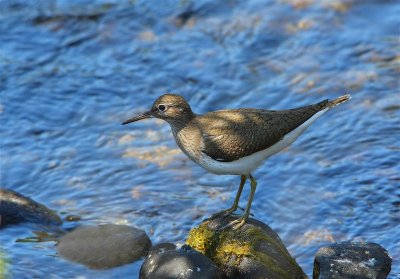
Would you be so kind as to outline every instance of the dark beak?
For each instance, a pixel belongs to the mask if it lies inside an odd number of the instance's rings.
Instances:
[[[123,125],[134,122],[145,119],[153,117],[151,111],[150,111],[143,113],[129,119],[122,123],[122,125]]]

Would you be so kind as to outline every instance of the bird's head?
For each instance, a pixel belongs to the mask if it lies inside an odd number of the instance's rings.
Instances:
[[[144,119],[151,118],[157,118],[162,119],[172,124],[184,121],[190,120],[194,115],[189,105],[185,99],[181,96],[174,94],[164,94],[157,99],[150,110],[144,113],[138,115],[129,119],[122,123],[123,125]]]

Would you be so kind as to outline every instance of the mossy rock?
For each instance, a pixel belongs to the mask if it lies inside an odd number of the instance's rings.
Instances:
[[[237,231],[230,228],[221,231],[218,230],[237,217],[230,216],[223,218],[217,218],[205,221],[196,228],[194,228],[190,231],[186,242],[190,246],[208,257],[219,266],[227,278],[252,278],[287,279],[307,278],[303,271],[289,253],[277,234],[267,225],[255,219],[249,219],[247,223]]]

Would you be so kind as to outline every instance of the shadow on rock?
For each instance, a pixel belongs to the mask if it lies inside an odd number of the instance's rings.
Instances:
[[[6,189],[0,189],[0,228],[2,228],[9,225],[22,223],[26,222],[44,225],[60,225],[62,222],[59,216],[53,211],[31,199],[20,194],[14,191]]]
[[[221,228],[237,217],[229,216],[231,217],[217,218],[210,220],[203,221],[197,228],[193,228],[190,232],[187,239],[187,244],[203,254],[213,261],[220,268],[224,275],[224,278],[252,278],[287,279],[307,278],[303,271],[289,253],[277,234],[267,225],[255,219],[249,219],[247,223],[237,231],[230,228],[220,231]]]
[[[57,246],[59,254],[69,260],[86,265],[91,268],[101,269],[114,267],[133,262],[146,255],[152,244],[146,233],[142,230],[130,226],[107,224],[98,226],[77,228],[77,229],[63,236],[60,240]]]

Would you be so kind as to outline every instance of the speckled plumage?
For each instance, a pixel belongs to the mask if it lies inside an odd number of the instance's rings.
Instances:
[[[299,126],[316,113],[324,108],[329,101],[326,100],[317,104],[296,109],[280,111],[273,111],[249,109],[226,110],[208,113],[195,118],[195,129],[199,129],[201,134],[202,147],[201,151],[215,160],[227,162],[234,161],[269,147],[281,140],[284,136]]]

